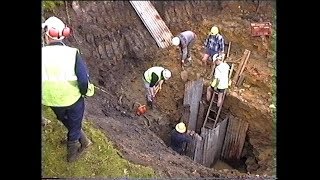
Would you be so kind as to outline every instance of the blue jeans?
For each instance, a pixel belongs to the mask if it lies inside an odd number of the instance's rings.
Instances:
[[[61,121],[68,130],[68,132],[67,137],[68,141],[75,141],[80,139],[80,136],[82,127],[82,123],[84,112],[85,106],[83,97],[80,97],[77,102],[76,101],[73,105],[66,107],[50,107],[54,112],[57,117],[57,119]]]
[[[210,61],[212,61],[213,54],[214,55],[218,53],[218,51],[215,51],[208,48],[206,48],[205,53],[209,55],[208,61],[209,60]]]

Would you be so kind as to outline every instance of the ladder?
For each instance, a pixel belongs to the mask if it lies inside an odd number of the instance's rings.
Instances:
[[[218,93],[217,91],[213,91],[213,95],[212,95],[210,103],[208,109],[203,126],[204,127],[211,129],[215,128],[216,125],[221,112],[223,103],[226,93],[227,89],[223,92],[222,102],[219,108],[215,105],[217,105],[218,97]],[[215,117],[210,116],[212,113]]]
[[[211,129],[215,128],[216,125],[222,109],[223,104],[226,94],[226,93],[228,89],[224,89],[226,90],[224,91],[221,104],[219,108],[217,108],[217,101],[219,100],[215,100],[216,98],[218,99],[218,93],[217,91],[213,91],[213,96],[212,94],[211,99],[207,113],[202,127],[206,127]],[[232,73],[234,69],[234,64],[232,64],[230,69],[229,72],[229,84],[231,84],[231,79]],[[211,112],[216,116],[214,117],[209,117]],[[210,124],[214,126],[210,127]],[[209,119],[209,123],[208,121]],[[216,106],[213,106],[214,105]]]

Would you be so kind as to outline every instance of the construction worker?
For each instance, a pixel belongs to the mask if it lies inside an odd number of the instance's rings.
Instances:
[[[171,142],[170,146],[173,150],[177,152],[181,155],[184,154],[186,149],[185,148],[186,143],[191,143],[192,141],[192,135],[193,137],[196,133],[193,131],[187,131],[187,129],[185,123],[181,122],[174,127],[176,128],[172,130],[171,135]],[[199,135],[198,138],[200,137],[201,138]]]
[[[159,90],[161,90],[163,82],[171,77],[171,71],[162,67],[155,66],[150,68],[146,71],[144,72],[143,79],[145,87],[147,92],[146,94],[147,102],[148,106],[149,106],[152,108],[156,93]]]
[[[42,47],[42,104],[51,108],[57,117],[57,119],[61,121],[68,130],[67,137],[67,162],[73,162],[78,159],[79,155],[93,143],[87,138],[87,137],[82,129],[82,123],[85,105],[84,100],[84,96],[92,96],[94,93],[94,86],[89,81],[89,77],[85,63],[78,50],[78,49],[67,46],[61,41],[70,34],[70,30],[59,18],[52,16],[45,21],[42,25],[44,36],[45,46]]]
[[[210,31],[209,35],[205,41],[204,45],[205,47],[205,53],[203,57],[202,62],[203,65],[207,65],[207,63],[213,63],[214,59],[214,55],[217,54],[220,56],[222,56],[224,59],[224,40],[223,36],[219,34],[219,30],[218,27],[214,26],[213,26]],[[216,55],[215,57],[217,57]]]
[[[192,64],[192,59],[190,53],[191,49],[193,46],[196,40],[196,35],[194,32],[190,31],[185,31],[183,32],[182,32],[177,36],[173,38],[172,39],[172,44],[176,46],[179,46],[181,53],[181,60],[182,66],[188,66]]]
[[[212,99],[213,97],[214,99],[214,93],[211,92],[216,91],[218,92],[218,98],[217,105],[219,108],[222,103],[224,91],[228,88],[229,84],[229,72],[230,66],[226,63],[222,61],[223,57],[216,54],[214,58],[215,58],[215,61],[214,61],[216,65],[213,79],[210,85],[207,89],[207,100],[209,103],[211,99],[212,93],[213,95]]]

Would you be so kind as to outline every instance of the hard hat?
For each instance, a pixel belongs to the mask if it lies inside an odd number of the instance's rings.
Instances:
[[[167,69],[164,69],[163,72],[163,76],[165,80],[168,80],[171,76],[171,71]]]
[[[223,58],[223,54],[217,54],[219,53],[213,55],[212,60],[213,62],[217,60],[222,60]]]
[[[178,46],[180,44],[180,40],[179,37],[176,37],[172,38],[172,44],[176,46]]]
[[[214,26],[213,26],[210,31],[211,36],[212,35],[215,35],[219,33],[219,31],[218,27]]]
[[[54,16],[50,16],[43,24],[42,22],[42,28],[46,28],[46,35],[47,35],[51,38],[57,40],[61,40],[65,38],[65,36],[66,36],[70,33],[70,29],[66,27],[66,25],[58,18]]]
[[[185,133],[186,131],[186,127],[185,123],[181,122],[177,124],[175,128],[179,133]]]

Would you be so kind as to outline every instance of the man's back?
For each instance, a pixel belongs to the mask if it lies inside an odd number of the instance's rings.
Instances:
[[[191,138],[186,134],[184,133],[180,133],[178,132],[174,129],[171,133],[171,146],[174,150],[179,152],[180,153],[179,151],[182,149],[183,145],[184,142],[188,143],[191,142]]]

